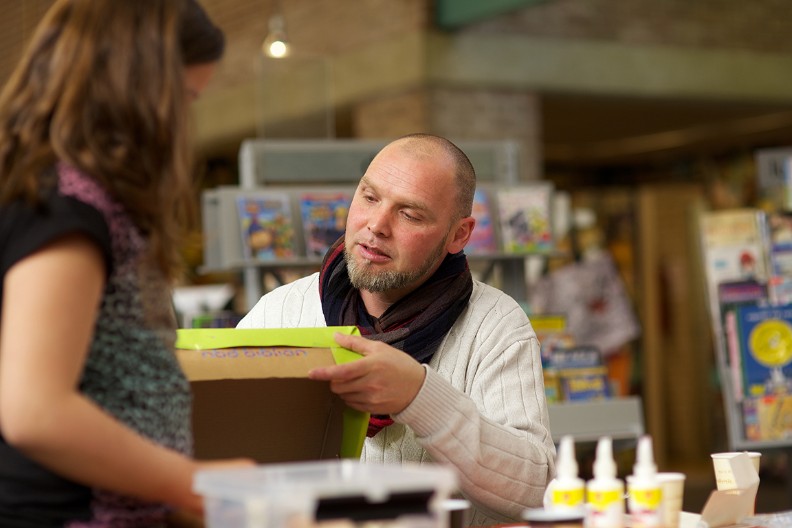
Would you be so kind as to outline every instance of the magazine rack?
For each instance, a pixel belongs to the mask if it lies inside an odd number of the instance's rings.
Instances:
[[[716,364],[721,386],[727,432],[728,448],[732,451],[762,451],[783,450],[792,455],[792,431],[783,438],[771,439],[753,439],[748,437],[743,402],[748,398],[743,396],[744,362],[740,358],[747,343],[739,343],[749,332],[751,326],[746,319],[740,332],[736,332],[736,317],[749,312],[754,308],[741,308],[740,302],[754,303],[747,293],[752,285],[758,285],[765,288],[767,301],[773,298],[769,286],[774,273],[770,254],[771,238],[768,228],[766,213],[758,209],[745,209],[699,212],[699,237],[702,266],[707,286],[708,309],[710,317],[714,343]],[[792,465],[788,464],[787,486],[792,492]],[[741,262],[752,261],[750,270],[739,269]],[[773,310],[776,303],[767,302],[767,310]],[[745,255],[754,255],[756,260],[746,258]],[[745,296],[743,300],[739,299],[741,292],[740,287]]]

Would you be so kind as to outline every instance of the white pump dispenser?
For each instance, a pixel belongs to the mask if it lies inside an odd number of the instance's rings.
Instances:
[[[569,435],[561,437],[556,463],[556,478],[549,483],[545,496],[544,505],[546,510],[559,512],[580,513],[581,519],[584,511],[584,494],[585,484],[583,480],[578,477],[578,466],[575,455],[574,438]]]
[[[662,526],[662,489],[657,477],[657,467],[654,462],[652,440],[650,436],[646,435],[640,438],[638,443],[636,461],[633,470],[633,475],[628,478],[628,507],[632,517],[633,527],[638,528],[656,528]]]
[[[593,479],[587,483],[587,504],[585,522],[586,528],[622,528],[624,524],[624,483],[616,477],[616,466],[612,453],[612,439],[608,437],[601,437],[598,442],[593,470]]]

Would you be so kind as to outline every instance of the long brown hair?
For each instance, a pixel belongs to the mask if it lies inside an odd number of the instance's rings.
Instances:
[[[153,262],[170,277],[175,277],[180,269],[179,246],[184,229],[194,215],[187,119],[188,111],[183,76],[183,53],[179,46],[185,9],[200,8],[194,0],[57,0],[38,26],[27,49],[0,96],[0,203],[22,198],[35,203],[39,194],[39,175],[58,159],[72,165],[98,180],[119,201],[149,240]]]

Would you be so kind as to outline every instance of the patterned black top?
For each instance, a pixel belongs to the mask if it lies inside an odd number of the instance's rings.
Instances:
[[[4,276],[15,263],[58,237],[79,231],[91,238],[104,251],[108,273],[96,327],[80,385],[82,392],[123,423],[156,442],[184,453],[192,451],[190,420],[191,399],[188,384],[173,353],[175,326],[169,287],[161,273],[142,264],[146,241],[119,203],[91,178],[62,164],[57,167],[57,183],[49,194],[46,207],[39,211],[20,203],[0,208],[0,270]],[[97,489],[91,490],[53,474],[11,447],[0,436],[0,527],[65,526],[70,528],[127,527],[159,526],[168,509],[162,505],[150,504]]]

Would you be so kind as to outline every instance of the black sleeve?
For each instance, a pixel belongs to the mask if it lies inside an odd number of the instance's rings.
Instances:
[[[49,243],[64,235],[75,233],[84,233],[98,245],[104,256],[107,276],[112,270],[112,253],[110,232],[104,217],[98,210],[73,198],[61,196],[56,194],[44,206],[37,208],[18,202],[0,207],[0,271],[4,277],[6,273],[13,265]]]

